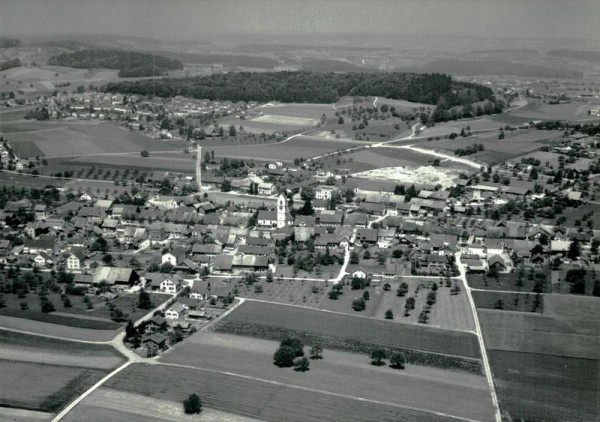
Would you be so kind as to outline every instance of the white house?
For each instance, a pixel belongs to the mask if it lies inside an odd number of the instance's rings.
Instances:
[[[181,284],[178,278],[172,278],[174,279],[167,278],[160,283],[160,290],[161,292],[170,293],[176,293],[179,289],[181,285]]]
[[[177,260],[176,256],[168,252],[162,255],[162,258],[161,263],[163,264],[168,263],[172,265],[172,266],[176,266],[177,264]]]
[[[336,187],[324,185],[320,185],[316,188],[315,193],[315,195],[316,199],[327,200],[331,199],[333,193]]]
[[[79,257],[74,253],[72,253],[67,259],[67,270],[80,270],[81,268],[82,259]]]
[[[170,307],[169,307],[165,313],[165,318],[168,319],[178,319],[183,317],[186,309],[182,304],[176,302]]]
[[[274,185],[271,183],[260,183],[258,186],[258,194],[263,195],[272,195],[274,192]]]
[[[37,267],[45,267],[47,263],[48,257],[46,257],[42,254],[37,254],[34,259],[34,266]]]

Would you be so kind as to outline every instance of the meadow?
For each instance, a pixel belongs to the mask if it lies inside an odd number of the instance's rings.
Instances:
[[[594,106],[581,102],[575,102],[555,104],[551,104],[539,102],[530,102],[527,106],[508,112],[509,115],[532,120],[597,120],[599,119],[588,115],[588,111]]]
[[[342,420],[350,422],[363,420],[436,422],[456,419],[396,405],[357,399],[338,394],[328,393],[271,381],[253,379],[228,372],[176,367],[165,365],[153,365],[133,364],[105,383],[107,388],[164,400],[180,402],[192,392],[198,392],[206,407],[264,421],[294,420],[300,422],[312,422]],[[294,379],[309,375],[310,371],[303,374],[294,374]]]
[[[305,307],[284,305],[254,301],[246,301],[225,319],[218,322],[215,331],[274,340],[286,334],[304,337],[308,343],[320,338],[330,347],[340,350],[361,353],[366,353],[372,348],[377,346],[404,351],[412,362],[424,365],[460,369],[479,373],[479,350],[475,335],[468,333],[378,320],[371,318],[312,309]]]
[[[355,354],[326,349],[321,360],[311,360],[311,370],[300,375],[289,369],[277,368],[272,362],[272,356],[277,347],[277,342],[232,335],[205,332],[191,337],[160,358],[159,362],[183,365],[260,379],[309,389],[318,389],[324,395],[334,393],[354,398],[359,398],[421,409],[425,411],[435,411],[457,416],[486,419],[490,398],[483,376],[408,364],[402,372],[386,366],[378,367],[371,365],[368,354]],[[464,408],[457,405],[468,397],[478,397],[479,403],[472,402]],[[443,393],[449,389],[453,390],[451,396]],[[338,420],[345,419],[338,415]]]

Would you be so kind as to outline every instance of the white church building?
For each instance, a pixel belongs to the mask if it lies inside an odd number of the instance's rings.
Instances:
[[[280,194],[277,200],[277,206],[275,210],[260,210],[258,216],[258,225],[263,227],[280,228],[293,225],[293,219],[288,210],[288,206],[287,201],[284,195]]]

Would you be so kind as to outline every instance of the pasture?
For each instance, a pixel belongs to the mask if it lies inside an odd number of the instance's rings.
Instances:
[[[451,355],[467,358],[477,359],[480,355],[476,337],[468,333],[398,323],[353,315],[348,315],[301,307],[254,301],[246,301],[217,326],[217,331],[222,323],[249,324],[262,328],[257,331],[269,336],[276,330],[289,330],[306,333],[315,336],[329,337],[343,343],[346,340],[366,345],[378,345],[409,350]],[[237,332],[233,334],[244,334]],[[357,350],[361,348],[358,344]]]
[[[299,376],[291,369],[277,368],[272,362],[272,356],[278,345],[276,341],[262,340],[232,335],[204,332],[192,336],[160,358],[159,362],[196,367],[222,373],[227,372],[254,379],[266,380],[288,386],[319,390],[324,395],[334,393],[353,399],[358,398],[383,402],[401,406],[410,406],[427,411],[435,411],[457,416],[486,419],[490,398],[483,376],[408,364],[405,370],[399,371],[386,366],[378,367],[371,365],[368,354],[355,354],[326,349],[321,360],[311,360],[311,370]],[[461,407],[469,397],[479,397],[470,406]],[[454,392],[450,396],[443,393],[450,390]],[[337,420],[346,420],[340,415]],[[481,403],[475,404],[480,399]]]
[[[301,278],[294,280],[279,280],[276,276],[273,282],[269,283],[261,281],[250,286],[243,283],[238,283],[239,294],[236,296],[247,298],[266,300],[279,303],[289,303],[298,304],[306,306],[316,307],[322,301],[327,289],[326,282],[322,281],[306,281]],[[257,292],[257,287],[262,288],[262,292]]]
[[[12,329],[25,331],[29,333],[47,335],[68,339],[91,341],[110,341],[116,334],[116,330],[106,330],[83,328],[56,324],[48,322],[21,318],[12,316],[0,315],[0,326]]]
[[[443,287],[438,288],[437,301],[432,307],[427,324],[419,324],[418,316],[425,306],[426,297],[430,290],[430,283],[421,281],[417,278],[406,278],[401,279],[409,284],[409,293],[403,297],[396,296],[396,292],[401,281],[389,281],[390,291],[385,291],[381,288],[385,282],[380,283],[378,287],[369,287],[365,289],[369,294],[370,298],[367,302],[365,311],[357,312],[352,309],[351,304],[353,300],[362,296],[364,290],[352,290],[347,286],[342,290],[343,294],[336,300],[325,298],[318,308],[327,310],[355,315],[366,316],[380,320],[392,321],[401,324],[411,324],[420,326],[433,327],[451,330],[470,331],[474,330],[474,323],[467,297],[463,294],[455,295],[449,295],[449,288]],[[415,309],[410,312],[408,316],[404,316],[404,307],[406,300],[410,296],[415,296],[416,302]],[[385,318],[385,314],[388,309],[392,310],[394,317],[390,320]],[[419,286],[419,293],[414,292]]]
[[[10,360],[0,360],[0,372],[2,376],[0,380],[0,407],[14,407],[51,412],[55,412],[91,386],[105,375],[105,371],[93,369],[14,361]]]
[[[41,152],[46,158],[83,156],[90,155],[128,153],[138,153],[142,150],[155,151],[167,151],[186,147],[187,143],[180,141],[164,141],[152,139],[140,133],[124,128],[116,127],[109,123],[93,122],[59,122],[55,123],[47,123],[45,129],[38,129],[25,132],[17,132],[10,134],[7,138],[11,145],[18,150],[20,142],[33,143]],[[32,148],[28,147],[24,152]],[[24,156],[20,158],[29,158]]]

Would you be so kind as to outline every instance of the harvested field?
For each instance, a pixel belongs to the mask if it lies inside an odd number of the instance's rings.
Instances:
[[[53,412],[57,411],[104,376],[105,372],[99,370],[42,364],[0,360],[0,372],[2,376],[0,380],[0,407],[18,407],[26,409]]]
[[[323,354],[324,359],[311,361],[311,369],[300,377],[291,369],[277,368],[272,362],[272,357],[279,344],[274,341],[261,340],[238,336],[205,332],[191,337],[162,357],[159,361],[192,366],[199,366],[207,369],[233,373],[255,378],[265,379],[287,384],[373,400],[441,412],[453,415],[475,418],[483,418],[485,414],[479,413],[489,402],[489,393],[482,376],[408,364],[405,370],[399,371],[386,366],[376,367],[371,365],[369,356],[342,352],[327,349]],[[460,408],[455,404],[462,403],[469,397],[479,397],[484,406],[471,405],[469,409]],[[457,395],[452,398],[447,396],[442,399],[443,391],[450,389]],[[431,395],[439,398],[432,402]]]
[[[51,420],[54,415],[52,413],[21,409],[2,407],[0,407],[0,420],[12,421],[25,422],[33,422],[46,421]]]
[[[2,330],[0,328],[0,359],[55,365],[66,365],[84,368],[105,369],[111,369],[124,362],[123,358],[111,345],[100,345],[66,341],[45,337],[30,335]]]
[[[449,368],[462,369],[479,373],[479,350],[475,335],[468,333],[376,320],[370,318],[323,311],[301,307],[254,301],[247,301],[215,326],[215,330],[233,334],[270,339],[278,339],[287,333],[304,338],[308,344],[321,337],[328,347],[340,350],[361,353],[367,352],[376,345],[389,348],[390,350],[399,349],[404,351],[413,363]]]
[[[513,419],[538,420],[596,420],[598,414],[597,399],[600,389],[597,376],[600,359],[598,352],[600,345],[600,325],[598,314],[597,298],[568,296],[549,294],[544,296],[545,307],[543,315],[482,309],[478,310],[485,341],[498,390],[501,406]]]
[[[267,104],[256,108],[261,111],[266,115],[286,116],[319,120],[324,113],[329,117],[333,117],[336,113],[331,104],[320,104],[286,103],[281,103],[277,104]]]
[[[563,421],[569,420],[592,421],[598,419],[598,398],[600,391],[598,384],[598,360],[582,359],[539,354],[493,350],[489,350],[488,353],[498,392],[501,408],[511,416],[512,420]]]
[[[60,122],[56,123],[46,123],[44,129],[37,128],[26,132],[13,133],[7,137],[12,147],[19,148],[17,144],[21,142],[32,143],[48,158],[92,155],[110,153],[110,154],[134,152],[138,153],[142,150],[155,151],[179,149],[186,147],[187,143],[180,141],[163,141],[152,139],[138,132],[134,132],[127,129],[114,126],[109,123],[91,122]]]
[[[113,330],[97,330],[67,326],[49,323],[2,315],[0,317],[0,326],[23,331],[34,334],[48,335],[68,339],[91,341],[110,341],[116,335],[117,331]]]
[[[259,380],[250,377],[217,371],[174,367],[165,365],[153,366],[133,364],[107,382],[107,388],[139,394],[149,397],[180,402],[192,391],[198,391],[207,407],[265,421],[293,420],[298,422],[309,421],[362,421],[368,419],[386,421],[430,421],[453,420],[449,417],[401,407],[397,405],[356,399],[351,397],[298,387],[276,382]],[[304,374],[296,374],[291,371],[293,377],[310,375],[310,371]]]
[[[170,421],[174,422],[185,421],[194,421],[213,422],[234,420],[242,422],[260,422],[259,420],[245,417],[204,407],[200,415],[188,415],[184,414],[181,402],[163,400],[106,388],[102,388],[95,391],[64,418],[65,421],[78,422],[85,420],[109,420],[113,422],[157,422]],[[202,396],[202,392],[198,391],[199,395]]]
[[[121,324],[110,321],[93,319],[79,318],[74,318],[67,316],[50,313],[44,313],[36,311],[6,308],[2,308],[0,311],[0,315],[5,316],[25,319],[47,323],[92,330],[116,330],[121,328]]]

